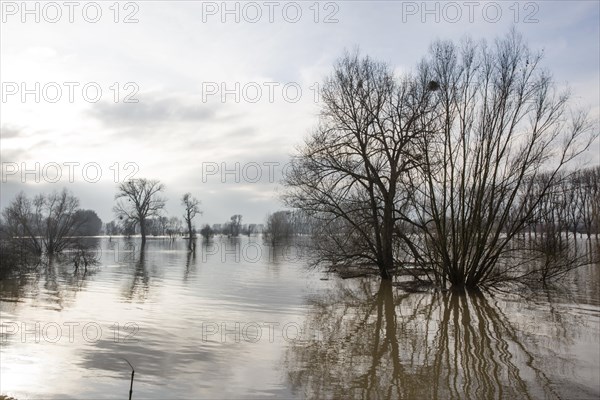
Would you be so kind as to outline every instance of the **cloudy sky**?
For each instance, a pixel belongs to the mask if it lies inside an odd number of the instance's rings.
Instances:
[[[345,49],[359,48],[362,53],[391,64],[398,72],[411,71],[434,39],[460,39],[466,35],[487,40],[506,34],[513,25],[522,33],[532,48],[545,51],[544,63],[559,84],[572,87],[574,103],[590,110],[595,117],[600,116],[599,1],[475,2],[342,1],[336,2],[220,2],[182,1],[87,2],[57,3],[2,1],[0,80],[3,84],[0,115],[2,174],[1,200],[3,208],[20,189],[32,194],[67,187],[81,199],[81,207],[95,209],[105,223],[114,218],[112,208],[117,183],[133,176],[160,179],[166,186],[168,215],[181,215],[179,199],[188,190],[201,200],[204,214],[196,224],[224,222],[233,214],[242,214],[245,222],[262,222],[268,212],[282,208],[277,199],[277,183],[293,148],[315,126],[319,109],[318,87]],[[599,163],[600,145],[596,142],[587,156],[591,163]]]

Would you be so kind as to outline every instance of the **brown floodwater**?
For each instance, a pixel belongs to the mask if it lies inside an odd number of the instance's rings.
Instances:
[[[57,261],[41,266],[37,272],[0,281],[1,340],[0,359],[0,393],[22,399],[83,399],[128,398],[131,374],[128,362],[134,366],[133,399],[263,398],[416,399],[569,398],[600,398],[600,265],[592,265],[573,272],[556,287],[532,290],[521,289],[461,294],[446,292],[406,293],[392,285],[365,278],[343,280],[306,267],[299,250],[292,246],[273,248],[262,244],[261,238],[216,238],[210,243],[199,244],[195,255],[188,253],[184,240],[150,239],[142,252],[137,240],[98,238],[100,264],[84,272]]]

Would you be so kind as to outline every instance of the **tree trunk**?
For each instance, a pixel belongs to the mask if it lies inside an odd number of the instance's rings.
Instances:
[[[188,235],[191,240],[193,236],[193,234],[191,220],[192,219],[188,219]]]
[[[393,233],[394,223],[392,214],[391,205],[385,204],[382,226],[381,242],[382,250],[382,264],[380,267],[380,275],[383,280],[391,280],[392,276],[391,272],[394,268],[393,245]]]
[[[392,274],[390,273],[390,269],[384,266],[379,266],[380,274],[381,279],[385,281],[391,281],[392,277]]]
[[[187,218],[188,232],[188,249],[191,251],[193,247],[192,246],[193,235],[192,228],[191,219],[189,218]]]
[[[141,233],[142,241],[141,245],[144,246],[146,242],[146,233],[145,218],[141,218],[143,219],[140,219],[140,229]]]

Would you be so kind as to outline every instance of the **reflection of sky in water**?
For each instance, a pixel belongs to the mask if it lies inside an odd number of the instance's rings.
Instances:
[[[40,274],[0,282],[3,328],[0,391],[20,398],[125,398],[129,389],[130,370],[123,356],[135,365],[134,398],[297,397],[461,397],[566,396],[593,397],[600,393],[599,371],[600,357],[600,277],[597,265],[580,271],[564,282],[566,287],[580,287],[573,295],[559,292],[539,292],[526,302],[515,293],[498,293],[484,298],[452,296],[446,293],[406,294],[360,280],[319,280],[321,273],[307,271],[293,254],[273,256],[269,248],[260,246],[261,258],[256,260],[255,238],[218,239],[209,247],[199,245],[194,258],[186,250],[184,241],[150,239],[143,257],[135,247],[129,249],[124,240],[102,241],[102,266],[74,275],[72,266],[52,265],[41,269]],[[63,336],[55,344],[43,339],[37,344],[33,333],[27,333],[24,344],[19,334],[9,335],[15,321],[32,329],[37,321],[50,337],[55,335],[52,326],[61,326]],[[83,326],[94,322],[103,330],[97,340],[83,340]],[[287,323],[289,339],[295,337],[295,326],[305,328],[301,343],[284,338],[282,329]],[[129,329],[128,321],[140,328],[126,340]],[[119,342],[115,342],[115,323],[119,323]],[[73,325],[73,343],[69,343],[69,324]],[[262,336],[256,341],[256,324],[261,327]],[[86,332],[93,339],[97,331],[92,327]],[[224,323],[227,330],[223,343],[221,332]]]
[[[58,324],[64,337],[54,344],[44,340],[36,344],[34,334],[27,334],[24,344],[20,335],[3,335],[1,391],[21,398],[47,396],[58,398],[111,397],[128,391],[130,369],[122,357],[126,357],[135,367],[134,397],[179,398],[249,396],[291,396],[281,372],[281,351],[288,342],[282,336],[281,328],[287,323],[300,327],[304,313],[304,296],[322,283],[297,263],[295,258],[271,256],[268,247],[261,248],[262,258],[257,260],[255,246],[247,246],[248,241],[261,241],[255,238],[217,239],[209,249],[198,246],[196,258],[189,256],[184,241],[150,240],[142,260],[137,250],[130,251],[123,242],[102,244],[102,266],[91,269],[85,277],[74,278],[72,266],[53,265],[28,280],[2,282],[2,320],[5,324],[25,322],[28,329],[33,330],[36,322],[41,322],[40,331],[47,330],[48,336],[54,336],[53,323]],[[100,338],[93,341],[96,331],[93,326],[88,327],[89,343],[84,340],[83,326],[89,322],[98,323],[102,330]],[[123,339],[132,332],[127,322],[136,323],[140,329],[127,340],[115,341],[115,323],[119,323],[119,337]],[[73,326],[74,343],[69,343],[69,322],[79,324]],[[227,331],[222,344],[221,333],[222,323]],[[288,336],[294,338],[295,329],[288,329]],[[258,325],[262,336],[257,341]],[[216,326],[219,332],[212,333]]]

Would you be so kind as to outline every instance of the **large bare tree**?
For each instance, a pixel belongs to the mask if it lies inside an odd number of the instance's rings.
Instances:
[[[421,155],[417,143],[420,136],[431,134],[429,122],[424,116],[431,112],[431,93],[423,83],[407,77],[398,81],[389,66],[352,52],[338,62],[332,75],[326,80],[322,92],[322,108],[318,127],[298,150],[293,159],[285,181],[287,189],[283,199],[288,206],[301,209],[315,219],[315,232],[322,234],[315,242],[317,249],[329,261],[337,265],[366,264],[377,266],[382,279],[390,279],[394,261],[395,224],[404,217],[401,211],[408,200],[403,185],[409,170],[415,168]]]
[[[125,218],[128,223],[139,224],[142,240],[142,247],[146,243],[146,220],[150,217],[157,217],[164,208],[166,200],[159,194],[164,191],[164,185],[157,180],[142,179],[134,179],[118,184],[118,193],[114,196],[117,203],[113,209],[117,216],[121,219]]]
[[[584,113],[569,109],[569,92],[557,90],[550,74],[540,67],[541,55],[530,51],[519,34],[514,31],[490,45],[465,41],[459,45],[449,42],[436,42],[418,70],[423,79],[436,81],[439,87],[435,92],[435,134],[422,136],[424,163],[413,175],[414,201],[413,212],[421,233],[420,256],[426,266],[432,268],[431,278],[442,286],[473,287],[507,278],[515,273],[513,240],[532,219],[540,203],[549,199],[563,176],[562,171],[580,154],[587,149],[597,133]]]
[[[286,188],[283,198],[287,205],[304,210],[317,220],[315,231],[320,235],[315,246],[330,264],[368,263],[377,266],[383,279],[390,279],[392,269],[398,266],[415,265],[439,286],[460,288],[480,286],[508,277],[514,278],[519,265],[510,261],[511,241],[536,218],[535,213],[560,182],[561,173],[580,154],[587,149],[597,134],[585,113],[569,109],[569,94],[558,90],[547,72],[540,67],[541,55],[531,52],[515,31],[491,45],[464,40],[460,45],[449,42],[434,43],[428,56],[419,65],[415,75],[397,78],[387,65],[353,54],[347,55],[335,66],[334,73],[323,85],[320,124],[297,151],[285,180]]]

